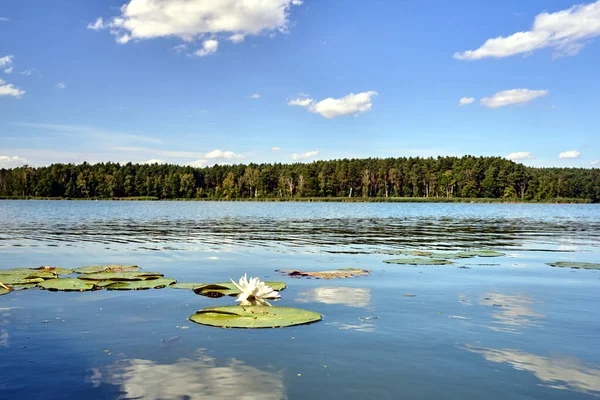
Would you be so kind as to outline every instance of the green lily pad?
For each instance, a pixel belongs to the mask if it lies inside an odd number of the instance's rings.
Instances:
[[[15,269],[1,270],[0,271],[0,276],[5,275],[11,275],[22,274],[27,275],[32,273],[32,270],[28,268],[13,268]]]
[[[0,296],[3,295],[10,293],[10,290],[7,289],[3,287],[0,287]]]
[[[30,283],[28,284],[13,285],[12,288],[15,291],[32,289],[38,286],[38,284],[36,283]]]
[[[317,313],[301,309],[275,306],[271,307],[265,306],[226,306],[208,308],[198,311],[189,317],[190,321],[203,325],[226,328],[278,328],[297,325],[307,324],[321,320],[321,315]]]
[[[438,259],[459,259],[470,258],[472,257],[466,256],[462,256],[457,253],[433,253],[432,255],[428,256],[429,258]]]
[[[31,273],[27,277],[27,279],[41,278],[42,279],[54,279],[58,277],[56,273],[48,271],[30,271]]]
[[[384,260],[383,262],[389,264],[410,265],[444,265],[453,264],[453,262],[448,260],[443,259],[429,258],[403,258],[399,259]]]
[[[0,281],[7,285],[16,285],[36,283],[42,282],[45,280],[42,278],[30,278],[29,275],[18,273],[20,274],[7,275],[9,274],[0,275]]]
[[[137,271],[141,269],[140,267],[133,265],[98,265],[96,266],[86,266],[77,268],[73,270],[75,273],[82,274],[88,274],[104,272],[126,272]]]
[[[60,278],[44,281],[38,284],[39,288],[46,289],[52,291],[85,291],[94,290],[95,286],[93,282],[87,282],[83,280],[75,278]]]
[[[371,271],[369,270],[358,268],[346,268],[344,269],[340,269],[328,271],[311,271],[289,270],[280,270],[276,271],[286,274],[291,277],[304,277],[322,279],[349,278],[357,276],[362,276],[369,275]]]
[[[555,267],[569,268],[578,269],[589,269],[600,270],[600,263],[575,262],[557,262],[553,263],[548,263],[546,264]]]
[[[82,275],[77,278],[87,280],[103,280],[120,281],[134,281],[152,279],[157,279],[163,276],[163,274],[156,272],[103,272],[99,273],[95,273]]]
[[[506,255],[503,253],[491,250],[473,250],[475,251],[470,251],[460,252],[457,254],[461,257],[467,258],[474,257],[497,257]]]
[[[73,273],[73,270],[59,267],[45,266],[41,266],[37,268],[32,268],[32,270],[34,270],[52,272],[56,274],[63,275],[68,275]]]
[[[434,253],[430,251],[410,250],[406,250],[404,251],[400,251],[399,254],[410,256],[421,257],[428,257],[433,255]]]
[[[179,289],[183,289],[192,290],[200,288],[207,285],[204,283],[182,282],[178,282],[180,283],[175,283],[169,286],[169,288]]]
[[[125,281],[115,282],[111,285],[106,286],[106,290],[135,290],[158,289],[163,288],[175,283],[176,283],[176,279],[166,278],[157,278],[159,279],[143,280],[129,281]]]
[[[229,282],[219,282],[215,284],[207,284],[193,289],[196,294],[204,295],[210,297],[232,296],[236,296],[241,293],[233,283]],[[280,282],[263,282],[268,286],[277,291],[281,291],[287,287],[286,283]]]

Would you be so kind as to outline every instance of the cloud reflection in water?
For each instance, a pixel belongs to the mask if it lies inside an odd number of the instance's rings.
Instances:
[[[320,287],[304,291],[299,293],[300,298],[295,301],[304,303],[311,302],[318,302],[326,304],[342,304],[351,307],[367,308],[369,306],[371,299],[370,289],[365,288],[339,287],[330,287]]]

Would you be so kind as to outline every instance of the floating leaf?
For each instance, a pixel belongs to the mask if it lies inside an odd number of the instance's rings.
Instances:
[[[5,288],[0,286],[0,296],[3,295],[10,293],[10,290],[9,290]]]
[[[407,255],[408,256],[420,256],[425,257],[432,256],[433,254],[433,252],[429,251],[409,250],[404,250],[406,251],[400,251],[399,254]]]
[[[0,281],[7,285],[15,285],[35,283],[43,282],[45,280],[42,278],[30,278],[28,274],[19,273],[11,275],[5,274],[0,275]],[[31,271],[28,272],[31,273]]]
[[[31,273],[26,277],[29,279],[39,278],[44,279],[54,279],[58,277],[56,273],[48,271],[30,271]]]
[[[38,286],[38,283],[30,283],[26,284],[14,285],[13,284],[12,289],[16,291],[22,290],[25,290],[32,289]]]
[[[201,310],[190,316],[189,320],[196,323],[204,325],[226,328],[277,328],[311,323],[321,320],[321,315],[317,313],[301,309],[275,306],[271,307],[265,306],[225,306],[223,307],[213,307]]]
[[[362,276],[369,275],[371,271],[369,270],[357,268],[347,268],[345,269],[340,269],[328,271],[311,271],[289,270],[277,270],[280,272],[292,277],[310,277],[320,279],[350,278],[356,276]]]
[[[548,263],[546,264],[555,267],[569,268],[578,269],[591,269],[600,270],[600,263],[575,262],[557,262],[553,263]]]
[[[448,260],[443,259],[429,258],[402,258],[399,259],[384,260],[384,263],[392,264],[409,265],[442,265],[453,264],[453,262]]]
[[[160,278],[156,279],[146,280],[126,281],[114,282],[113,284],[106,286],[106,290],[135,290],[158,289],[163,288],[175,283],[176,283],[176,279],[166,278]]]
[[[241,293],[233,283],[229,282],[219,282],[215,284],[205,284],[192,290],[197,294],[204,295],[210,297],[233,296],[239,295]],[[279,291],[284,289],[288,286],[282,282],[263,282],[274,290]]]
[[[87,280],[103,280],[120,281],[134,281],[152,279],[157,279],[163,276],[163,274],[156,272],[103,272],[99,273],[95,273],[82,275],[77,278]]]
[[[59,278],[45,281],[38,284],[39,288],[46,289],[52,291],[85,291],[94,290],[95,286],[93,282],[89,282],[75,278]]]
[[[0,271],[0,276],[5,275],[9,275],[22,274],[27,275],[32,273],[32,270],[28,268],[13,268],[15,269],[1,270]]]
[[[506,255],[503,253],[491,250],[475,250],[471,251],[460,252],[457,254],[461,257],[467,258],[474,257],[497,257]]]
[[[202,287],[207,285],[203,283],[183,282],[178,282],[180,283],[175,283],[169,286],[169,288],[180,289],[194,290]]]
[[[126,272],[137,271],[141,269],[140,267],[133,265],[99,265],[95,266],[86,266],[74,269],[73,272],[80,274],[89,274],[103,272]]]
[[[37,268],[32,268],[33,270],[44,271],[52,272],[56,274],[62,275],[66,275],[71,274],[74,272],[72,269],[68,269],[59,267],[47,266],[41,266]]]

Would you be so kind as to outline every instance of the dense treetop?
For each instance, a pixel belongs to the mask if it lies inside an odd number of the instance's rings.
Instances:
[[[348,159],[289,164],[216,165],[203,168],[163,164],[101,163],[92,165],[85,163],[79,165],[59,164],[36,168],[26,166],[10,169],[0,169],[0,197],[110,198],[147,196],[162,199],[191,198],[233,199],[250,198],[337,197],[419,197],[503,198],[542,201],[560,198],[587,199],[593,202],[600,202],[600,169],[568,168],[532,168],[498,157],[465,157],[358,159]]]

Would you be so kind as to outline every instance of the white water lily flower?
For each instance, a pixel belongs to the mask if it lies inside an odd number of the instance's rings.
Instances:
[[[272,306],[264,299],[279,299],[280,297],[279,293],[261,281],[258,277],[247,279],[247,273],[237,283],[232,280],[231,281],[241,293],[237,298],[236,301],[240,303],[239,305],[255,305]]]

